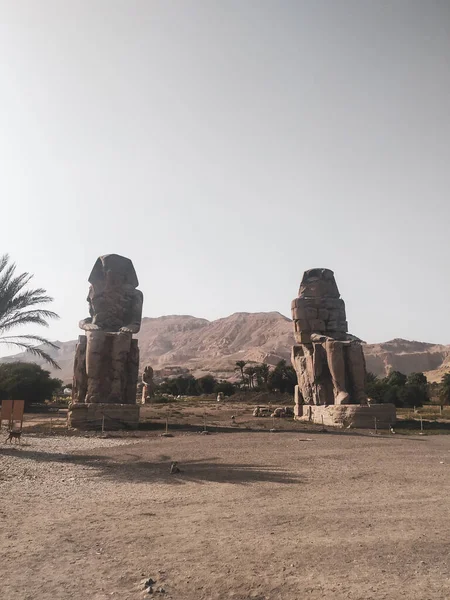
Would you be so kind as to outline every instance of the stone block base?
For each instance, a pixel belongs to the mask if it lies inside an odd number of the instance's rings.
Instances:
[[[375,419],[377,419],[377,429],[387,429],[396,422],[396,410],[394,404],[374,404],[370,405],[329,405],[325,406],[317,405],[295,405],[295,419],[304,422],[309,422],[326,426],[331,426],[339,428],[358,428],[375,429]]]
[[[137,429],[139,422],[139,406],[135,404],[116,404],[94,403],[73,403],[69,405],[68,418],[68,422],[69,426],[77,429],[90,430],[101,430],[103,421],[105,430],[130,429]]]

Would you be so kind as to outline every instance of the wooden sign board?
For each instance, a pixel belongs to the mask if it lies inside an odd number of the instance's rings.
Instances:
[[[10,428],[17,422],[20,422],[20,429],[22,429],[24,409],[24,400],[3,400],[1,406],[0,422],[7,421]]]

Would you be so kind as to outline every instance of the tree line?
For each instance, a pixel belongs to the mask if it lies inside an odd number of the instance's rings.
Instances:
[[[156,386],[156,396],[195,396],[216,394],[221,392],[226,396],[230,396],[239,391],[264,391],[293,393],[297,380],[295,370],[283,360],[272,368],[265,364],[249,363],[238,361],[235,366],[241,380],[234,383],[228,381],[220,380],[209,374],[199,378],[189,375],[166,379]],[[371,373],[367,373],[367,393],[374,403],[392,403],[397,407],[418,407],[431,402],[450,406],[450,372],[444,375],[440,383],[429,383],[424,373],[412,373],[407,376],[398,371],[394,371],[386,377],[380,379]],[[51,377],[49,372],[34,363],[12,362],[0,364],[0,399],[23,399],[27,405],[34,403],[41,403],[61,395],[64,387],[63,382],[59,379]]]
[[[439,383],[429,383],[424,373],[418,372],[412,373],[407,376],[399,371],[394,371],[384,378],[379,378],[372,373],[367,373],[367,395],[376,403],[393,403],[397,408],[410,407],[418,407],[431,401],[446,405],[450,405],[450,373],[445,374]]]
[[[190,396],[199,396],[203,394],[217,394],[221,392],[226,396],[230,396],[239,391],[275,391],[293,393],[297,380],[295,370],[282,359],[273,369],[268,364],[248,363],[240,360],[235,363],[235,371],[240,375],[240,381],[233,382],[216,379],[211,373],[197,379],[192,375],[184,375],[173,378],[167,378],[155,387],[155,395]]]
[[[48,326],[47,320],[58,318],[57,314],[49,310],[37,307],[53,302],[43,288],[28,289],[32,276],[28,273],[16,274],[16,265],[11,263],[8,254],[0,258],[0,344],[13,345],[43,359],[54,367],[60,368],[41,345],[57,348],[54,344],[44,337],[36,335],[18,335],[13,333],[16,328],[30,325]],[[266,364],[251,363],[243,360],[235,362],[235,370],[239,375],[240,381],[234,383],[218,380],[211,374],[197,379],[191,375],[164,380],[158,387],[157,392],[161,394],[182,395],[198,395],[222,392],[230,396],[238,390],[266,390],[292,393],[297,382],[295,370],[283,360],[273,368]],[[443,404],[450,404],[450,373],[445,373],[440,383],[429,383],[424,373],[412,373],[407,376],[397,370],[380,379],[371,373],[367,373],[367,394],[375,402],[389,402],[399,407],[420,406],[431,400]],[[0,399],[24,399],[27,404],[47,400],[62,391],[62,381],[51,377],[49,372],[32,363],[13,362],[0,365]]]
[[[235,370],[240,376],[239,389],[277,391],[282,392],[293,393],[295,385],[297,384],[297,376],[293,367],[287,364],[285,360],[280,360],[274,368],[265,363],[260,364],[247,362],[242,360],[235,363]]]

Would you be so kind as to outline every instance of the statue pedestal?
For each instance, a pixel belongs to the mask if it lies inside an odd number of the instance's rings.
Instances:
[[[396,419],[396,410],[394,404],[384,404],[358,405],[316,405],[296,404],[294,411],[295,413],[295,420],[340,428],[354,428],[375,429],[375,420],[379,429],[387,429],[395,423]]]
[[[77,429],[88,430],[101,430],[104,422],[104,430],[137,429],[139,424],[139,406],[136,404],[90,403],[72,403],[69,405],[68,418],[68,422],[69,426]]]

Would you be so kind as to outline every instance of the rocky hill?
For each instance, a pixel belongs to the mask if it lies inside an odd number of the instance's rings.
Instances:
[[[236,313],[228,317],[212,321],[195,317],[177,315],[143,319],[141,330],[138,335],[141,355],[141,369],[147,364],[164,373],[188,371],[199,377],[209,372],[220,378],[234,379],[234,365],[237,360],[275,365],[281,359],[289,360],[291,347],[294,343],[292,321],[277,312],[264,313]],[[368,370],[382,377],[393,369],[407,374],[414,371],[425,371],[430,381],[438,381],[446,371],[450,371],[450,346],[438,345],[398,339],[379,344],[366,344],[364,348]],[[51,353],[61,367],[61,371],[53,371],[53,375],[67,382],[71,381],[75,341],[57,342],[60,349]],[[4,361],[21,360],[33,361],[43,365],[38,359],[24,353],[0,360]]]
[[[364,351],[368,370],[379,376],[384,376],[394,369],[406,374],[413,372],[424,372],[430,382],[441,380],[443,374],[450,371],[450,346],[399,339],[395,339],[384,343],[376,344],[365,344]]]

